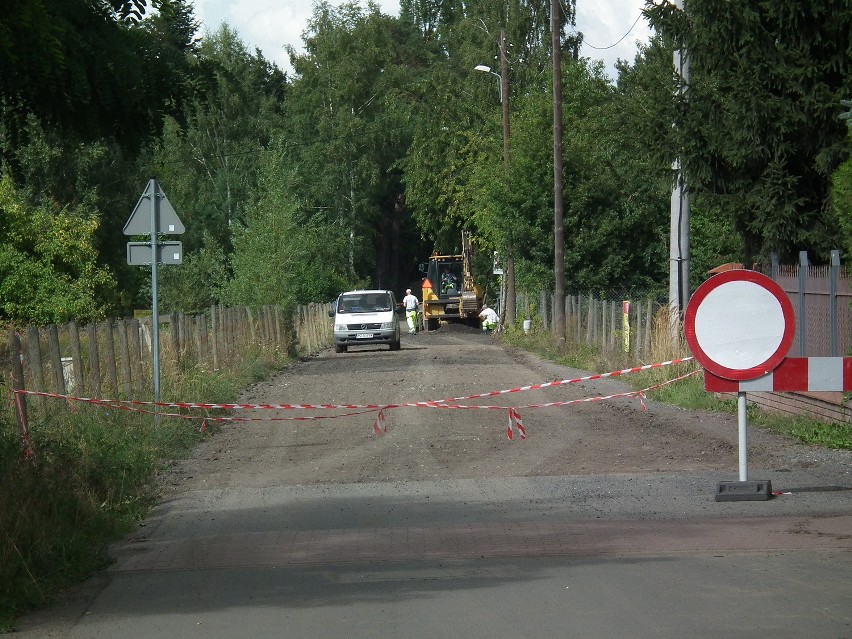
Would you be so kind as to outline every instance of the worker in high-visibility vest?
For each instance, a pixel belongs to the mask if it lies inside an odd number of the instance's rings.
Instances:
[[[412,290],[410,288],[406,290],[406,294],[402,300],[405,310],[405,315],[409,330],[409,334],[416,334],[417,330],[416,322],[419,300],[412,294]]]

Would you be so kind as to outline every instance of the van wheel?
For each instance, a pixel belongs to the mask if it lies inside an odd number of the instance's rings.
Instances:
[[[401,346],[401,342],[398,340],[390,343],[390,349],[391,351],[395,351],[400,350]]]
[[[345,345],[335,344],[335,352],[338,353],[343,353],[347,352],[347,346]]]

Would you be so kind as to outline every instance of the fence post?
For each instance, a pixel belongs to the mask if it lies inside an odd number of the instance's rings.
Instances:
[[[178,314],[173,312],[169,316],[169,320],[171,332],[171,342],[173,353],[173,361],[175,365],[175,370],[179,370],[181,341],[180,339],[179,326],[180,322]]]
[[[282,315],[280,307],[276,305],[272,310],[272,318],[275,329],[276,341],[276,346],[280,348],[281,346],[285,352],[286,350],[285,343],[286,341],[285,328],[282,324]]]
[[[217,333],[217,315],[216,306],[212,305],[210,311],[211,320],[210,335],[210,343],[214,370],[219,370],[219,353]]]
[[[12,377],[12,388],[15,390],[25,390],[25,381],[23,365],[23,353],[20,335],[14,330],[9,330],[8,335],[8,345]],[[16,397],[20,397],[21,401],[19,405],[23,407],[24,415],[26,417],[26,399],[24,395],[15,393]]]
[[[647,302],[647,315],[644,344],[646,356],[651,353],[651,338],[653,322],[653,302],[650,298]]]
[[[60,351],[58,335],[58,329],[55,324],[51,324],[47,329],[48,333],[49,357],[54,380],[54,386],[58,394],[66,395],[66,387],[64,379],[63,368]]]
[[[594,299],[591,294],[589,296],[587,312],[586,333],[586,343],[591,345],[594,335]]]
[[[833,358],[839,356],[838,337],[838,320],[837,293],[840,264],[840,250],[831,250],[830,255],[829,288],[829,310],[830,332],[830,354]]]
[[[140,321],[135,318],[130,321],[131,341],[136,356],[132,358],[134,375],[136,382],[133,388],[141,389],[144,385],[143,360],[142,331]]]
[[[576,297],[575,306],[576,332],[576,341],[580,344],[582,333],[582,322],[583,318],[582,303],[582,297],[579,293]]]
[[[25,390],[25,381],[23,365],[23,352],[19,334],[14,330],[10,330],[8,334],[8,341],[10,361],[12,372],[12,390]],[[30,443],[28,429],[28,417],[26,397],[23,393],[14,393],[15,405],[21,431],[22,442],[25,450],[25,457],[32,458],[33,452]]]
[[[98,343],[97,327],[96,323],[90,323],[86,326],[88,339],[89,364],[90,392],[91,396],[98,398],[101,396],[101,389],[100,366],[98,348]]]
[[[104,327],[105,341],[105,353],[108,381],[109,379],[109,393],[118,393],[117,368],[114,341],[113,321],[110,319],[103,323]]]
[[[610,333],[609,346],[610,350],[615,350],[615,345],[616,341],[615,339],[617,313],[616,306],[617,308],[617,303],[614,299],[609,301],[610,315]]]
[[[207,320],[206,315],[202,313],[196,316],[195,321],[196,325],[197,337],[198,359],[199,363],[206,363],[208,356],[208,351]]]
[[[39,329],[34,326],[29,326],[27,330],[27,347],[29,358],[29,364],[31,371],[31,377],[36,391],[45,391],[44,376],[40,348],[40,338]],[[40,398],[36,398],[36,404],[41,405]]]
[[[75,321],[71,321],[67,326],[71,346],[72,368],[73,372],[74,392],[84,394],[85,390],[84,387],[83,364],[81,350],[79,328]]]
[[[799,256],[798,288],[799,300],[799,315],[798,319],[799,329],[799,357],[805,357],[806,343],[806,312],[805,293],[807,284],[808,268],[808,260],[807,251],[800,251]]]
[[[127,336],[127,323],[123,320],[118,320],[119,346],[120,357],[121,363],[124,398],[128,399],[132,398],[132,384],[131,361],[129,348],[129,344]]]

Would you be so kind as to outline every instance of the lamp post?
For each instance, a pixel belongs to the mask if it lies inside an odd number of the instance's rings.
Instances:
[[[500,99],[502,104],[502,79],[501,75],[493,71],[490,66],[484,65],[475,65],[474,70],[481,72],[490,74],[496,77],[501,80],[501,85],[499,86],[500,90]]]
[[[508,62],[505,30],[502,30],[500,39],[501,74],[494,72],[488,65],[475,65],[474,70],[492,75],[500,79],[499,92],[502,110],[503,144],[503,153],[504,169],[508,175],[509,157],[509,139],[510,135],[509,114],[508,69]],[[512,244],[510,240],[507,250],[505,275],[506,287],[506,302],[505,325],[513,325],[515,321],[515,310],[516,302],[514,264]]]

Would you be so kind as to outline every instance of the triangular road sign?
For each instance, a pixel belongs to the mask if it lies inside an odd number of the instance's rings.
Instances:
[[[123,234],[128,235],[151,235],[151,199],[156,192],[156,216],[155,233],[160,234],[183,234],[185,229],[165,194],[154,179],[150,179],[146,187],[124,227]]]

